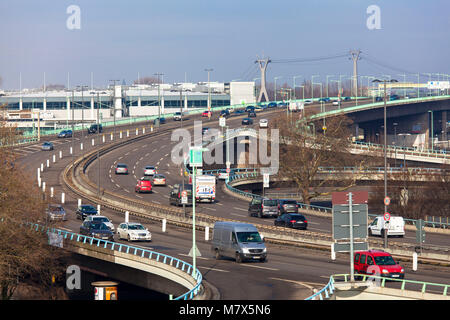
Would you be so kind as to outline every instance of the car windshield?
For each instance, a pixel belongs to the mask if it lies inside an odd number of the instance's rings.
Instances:
[[[155,174],[154,179],[163,179],[166,178],[162,175],[156,175]]]
[[[97,210],[92,206],[88,205],[87,205],[86,206],[82,206],[82,210],[85,211],[92,212]]]
[[[50,211],[55,212],[61,212],[63,211],[62,207],[54,206],[50,206],[49,209]]]
[[[155,168],[156,167],[148,166],[145,168],[148,170],[154,170]]]
[[[275,200],[264,200],[263,205],[266,206],[277,206],[277,201]]]
[[[290,218],[293,220],[299,221],[298,220],[304,221],[305,219],[303,215],[290,215]]]
[[[136,224],[134,225],[135,224],[130,224],[128,227],[129,230],[145,230],[145,228],[141,225]]]
[[[99,230],[109,230],[109,228],[103,223],[93,223],[92,225],[92,229]]]
[[[287,201],[282,201],[283,206],[285,204],[297,205],[296,204],[298,203],[294,200],[285,200]]]
[[[128,166],[124,164],[118,164],[117,167],[120,168],[125,168]]]
[[[104,217],[96,217],[92,219],[94,220],[92,221],[94,221],[98,223],[103,222],[109,222],[108,218]]]
[[[255,231],[253,232],[237,232],[238,243],[239,242],[262,242],[262,240],[259,233]]]
[[[374,257],[376,265],[394,265],[396,264],[392,257],[390,256],[376,256]]]

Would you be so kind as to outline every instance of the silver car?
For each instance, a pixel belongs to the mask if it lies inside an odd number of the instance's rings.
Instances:
[[[54,149],[54,146],[52,142],[44,142],[42,145],[41,150],[46,151],[50,151]]]
[[[122,163],[118,163],[115,169],[115,174],[128,174],[128,166],[126,164]]]
[[[88,215],[84,221],[91,221],[94,223],[103,223],[110,228],[110,230],[114,232],[115,229],[113,224],[110,219],[105,216],[95,215],[90,215],[89,217]]]
[[[48,219],[54,221],[67,221],[65,209],[60,205],[54,204],[50,204],[46,210],[47,216]]]

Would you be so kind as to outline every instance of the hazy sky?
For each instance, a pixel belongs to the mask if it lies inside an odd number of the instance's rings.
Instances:
[[[91,72],[94,74],[94,86],[105,86],[111,78],[129,83],[141,76],[150,76],[158,72],[164,73],[164,81],[171,83],[187,80],[194,82],[207,80],[206,68],[212,68],[211,81],[250,80],[260,76],[254,60],[259,56],[267,56],[274,60],[324,57],[336,55],[359,49],[365,54],[359,62],[359,75],[376,75],[389,74],[401,81],[400,71],[428,73],[449,73],[450,45],[450,1],[446,0],[370,0],[239,0],[158,0],[132,0],[124,1],[108,0],[0,0],[0,75],[3,89],[19,89],[19,73],[22,73],[22,88],[38,87],[43,84],[45,74],[47,84],[67,84],[67,74],[70,73],[70,85],[91,84]],[[352,63],[348,56],[336,59],[293,64],[279,63],[269,64],[267,78],[272,82],[274,76],[281,77],[278,83],[287,82],[292,85],[292,76],[302,75],[310,79],[312,74],[321,75],[314,80],[325,82],[325,75],[352,74]],[[369,29],[366,22],[372,15],[365,12],[370,5],[377,5],[380,9],[381,29]],[[80,29],[69,30],[66,23],[72,16],[66,12],[70,4],[80,7]],[[368,59],[373,59],[386,65],[381,66]],[[417,81],[417,76],[407,78]],[[389,69],[392,65],[398,69]]]

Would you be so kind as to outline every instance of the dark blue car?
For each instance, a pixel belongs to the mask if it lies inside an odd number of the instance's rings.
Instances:
[[[58,134],[58,138],[67,138],[72,137],[72,130],[63,130]]]

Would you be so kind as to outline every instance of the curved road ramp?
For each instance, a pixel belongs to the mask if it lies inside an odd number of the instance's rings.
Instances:
[[[35,231],[47,232],[49,239],[49,243],[88,257],[96,259],[108,268],[108,275],[117,280],[125,282],[167,294],[174,300],[189,300],[193,299],[200,300],[207,299],[209,290],[206,290],[202,282],[202,275],[197,268],[194,272],[192,265],[173,257],[157,252],[142,248],[95,238],[75,233],[57,229],[52,229],[34,224]],[[132,268],[134,272],[124,272],[123,267]]]
[[[336,275],[332,275],[327,285],[323,288],[305,300],[450,300],[450,296],[447,295],[448,289],[450,285],[422,282],[409,280],[389,279],[377,276],[373,276],[363,275],[359,276],[358,281],[350,282],[350,274],[340,274]]]

